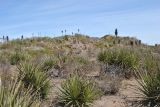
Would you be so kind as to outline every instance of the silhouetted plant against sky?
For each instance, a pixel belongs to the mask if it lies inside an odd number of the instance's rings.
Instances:
[[[7,43],[9,41],[9,37],[7,35],[6,37]]]
[[[115,32],[116,38],[118,35],[118,29],[116,27]]]
[[[23,40],[23,34],[21,37],[21,40]]]
[[[63,37],[63,30],[61,32]]]

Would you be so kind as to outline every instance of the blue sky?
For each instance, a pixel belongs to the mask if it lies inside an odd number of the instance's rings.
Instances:
[[[71,32],[77,32],[78,27],[81,33],[86,34],[92,36],[100,37],[106,34],[113,34],[116,27],[119,31],[119,35],[123,36],[131,36],[136,37],[140,39],[144,42],[149,44],[160,43],[160,0],[0,0],[0,36],[5,35],[9,35],[10,38],[15,38],[20,37],[23,33],[24,37],[31,37],[33,32],[36,36],[38,33],[42,35],[56,36],[61,35],[61,30],[66,29],[68,34],[71,34]]]

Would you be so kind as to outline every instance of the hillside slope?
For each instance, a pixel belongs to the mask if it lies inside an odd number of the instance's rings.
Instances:
[[[128,98],[133,96],[133,90],[131,90],[132,86],[137,85],[137,83],[134,77],[133,71],[146,71],[155,71],[157,68],[155,62],[160,60],[160,55],[159,46],[150,46],[143,43],[139,40],[135,38],[125,37],[116,37],[112,35],[106,35],[101,38],[95,38],[79,34],[73,35],[67,35],[59,37],[49,38],[51,37],[37,37],[27,38],[22,40],[18,39],[6,42],[0,45],[0,75],[2,79],[2,84],[6,84],[10,79],[16,78],[17,73],[18,75],[17,68],[22,64],[34,64],[40,65],[42,71],[45,71],[53,86],[50,91],[51,91],[46,101],[44,101],[42,107],[47,106],[56,107],[57,101],[57,92],[62,82],[73,73],[77,72],[81,75],[87,78],[91,78],[95,81],[99,88],[105,92],[100,99],[93,102],[93,107],[132,107],[132,103],[128,102]],[[100,53],[102,53],[102,61],[99,60]],[[134,64],[138,62],[138,66]],[[106,54],[103,56],[103,52]],[[129,68],[125,67],[129,65]],[[106,60],[105,58],[109,58]]]

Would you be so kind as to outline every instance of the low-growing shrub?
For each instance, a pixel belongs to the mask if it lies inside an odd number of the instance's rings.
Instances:
[[[98,60],[101,62],[106,63],[104,64],[115,65],[120,66],[124,68],[125,69],[137,69],[139,67],[139,63],[138,56],[129,50],[122,49],[120,50],[116,49],[118,50],[110,50],[102,52],[98,55]]]
[[[146,55],[144,61],[144,69],[149,72],[152,73],[154,73],[158,68],[159,64],[159,60],[155,57],[153,55],[149,54],[150,55]],[[157,62],[157,60],[158,60],[158,61]]]
[[[65,106],[70,107],[85,107],[90,105],[93,101],[93,100],[97,98],[99,94],[99,92],[95,86],[94,82],[92,82],[92,81],[82,77],[77,74],[73,74],[65,80],[61,85],[59,98],[59,102]]]
[[[25,57],[22,53],[16,52],[10,56],[10,63],[11,65],[15,65],[19,63],[21,62],[19,61],[24,61],[25,59]]]
[[[47,71],[51,69],[57,62],[52,59],[48,59],[47,61],[46,59],[42,65],[42,67],[43,71]]]
[[[80,63],[80,64],[85,65],[89,63],[89,61],[83,57],[75,57],[75,60]]]
[[[6,49],[10,47],[10,45],[6,43],[5,43],[1,45],[0,44],[0,49]]]
[[[112,74],[117,75],[124,77],[128,79],[134,75],[134,74],[133,70],[134,71],[138,70],[140,65],[140,61],[138,56],[139,55],[134,52],[130,50],[122,49],[118,50],[120,49],[115,50],[114,48],[114,50],[110,50],[102,52],[98,55],[98,60],[101,62],[103,62],[102,68],[103,68],[101,73],[104,72],[104,73],[109,72]]]
[[[8,56],[11,54],[6,52],[1,52],[0,55],[0,66],[2,64],[6,64],[8,61],[8,59],[9,61]]]
[[[109,74],[105,75],[107,76],[101,76],[101,78],[98,78],[101,80],[97,82],[99,87],[104,95],[113,95],[117,94],[120,88],[122,79],[118,77],[119,76],[114,77]]]
[[[32,63],[28,63],[24,62],[26,63],[21,64],[18,66],[18,70],[20,75],[20,77],[24,75],[23,79],[22,77],[22,83],[23,81],[26,87],[32,86],[33,88],[33,90],[38,90],[38,95],[39,95],[41,99],[45,99],[49,93],[49,89],[51,88],[50,83],[50,82],[46,73],[42,71],[41,67],[38,65]]]

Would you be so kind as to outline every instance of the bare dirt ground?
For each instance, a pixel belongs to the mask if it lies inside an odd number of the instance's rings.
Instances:
[[[131,79],[129,80],[124,80],[122,81],[122,85],[119,91],[116,95],[108,96],[102,96],[101,99],[94,101],[93,105],[91,106],[94,107],[132,107],[132,103],[131,102],[135,96],[135,92],[134,88],[136,84],[137,86],[137,83],[135,79]]]

